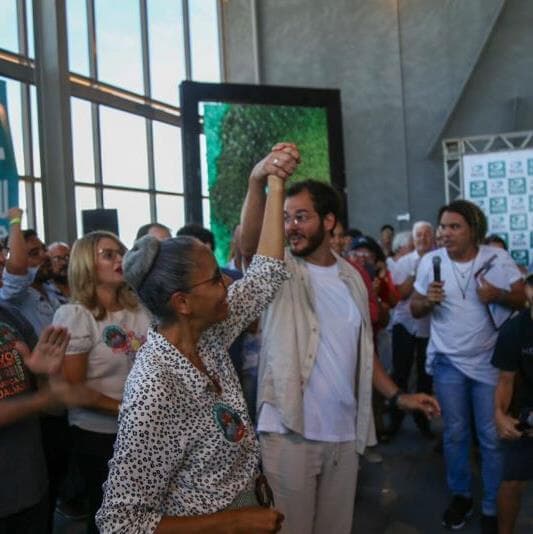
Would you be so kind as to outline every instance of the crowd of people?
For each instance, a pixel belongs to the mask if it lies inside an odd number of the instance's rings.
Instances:
[[[473,513],[471,448],[478,447],[483,485],[481,532],[513,533],[525,482],[533,477],[533,353],[532,334],[533,274],[516,266],[498,236],[487,236],[486,218],[476,205],[460,199],[442,207],[436,216],[436,229],[427,221],[416,221],[411,230],[395,234],[392,225],[384,225],[377,240],[348,227],[337,192],[326,183],[310,179],[288,183],[301,161],[297,146],[280,142],[252,170],[228,265],[218,266],[213,253],[216,245],[212,232],[193,223],[179,229],[175,238],[166,226],[152,222],[141,227],[130,250],[113,234],[102,230],[86,234],[71,245],[59,241],[46,246],[33,230],[21,230],[22,211],[14,206],[9,212],[10,232],[0,251],[0,473],[3,482],[0,503],[0,533],[53,533],[55,514],[71,504],[86,518],[87,532],[227,533],[351,533],[360,459],[380,461],[374,445],[395,439],[409,410],[422,436],[442,446],[450,499],[440,522],[449,529],[460,530]],[[432,419],[442,417],[442,437],[438,436]]]

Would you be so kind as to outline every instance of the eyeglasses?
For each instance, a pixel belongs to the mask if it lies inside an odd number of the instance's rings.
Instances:
[[[284,214],[283,220],[285,225],[292,223],[297,226],[306,223],[318,214],[303,212],[299,212],[294,215]]]
[[[53,263],[61,263],[59,262],[68,263],[69,261],[69,255],[65,255],[63,256],[53,256],[50,258]]]
[[[190,291],[194,288],[199,286],[210,282],[214,285],[217,285],[222,284],[225,288],[226,286],[223,274],[219,268],[218,267],[214,276],[208,279],[201,282],[196,283],[188,287]]]
[[[105,248],[106,249],[101,249],[97,250],[97,254],[102,257],[105,261],[115,261],[119,255],[122,260],[125,252],[124,250]]]

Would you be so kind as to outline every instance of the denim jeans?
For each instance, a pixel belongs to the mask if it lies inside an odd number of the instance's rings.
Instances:
[[[471,483],[472,475],[470,463],[471,429],[471,418],[473,414],[481,456],[481,472],[483,487],[482,512],[488,515],[496,515],[496,498],[502,476],[503,456],[496,430],[494,418],[494,397],[495,387],[469,378],[453,365],[445,355],[439,353],[435,358],[433,370],[434,385],[436,394],[441,407],[444,426],[443,442],[448,486],[453,495],[471,496]]]

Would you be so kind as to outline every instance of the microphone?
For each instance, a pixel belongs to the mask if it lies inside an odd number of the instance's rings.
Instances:
[[[441,280],[441,259],[439,256],[435,256],[432,258],[434,282],[440,282]]]

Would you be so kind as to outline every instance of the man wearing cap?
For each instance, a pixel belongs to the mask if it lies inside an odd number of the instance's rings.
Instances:
[[[531,266],[526,279],[526,296],[529,306],[506,324],[500,332],[492,360],[492,364],[500,370],[495,395],[495,416],[498,433],[502,439],[503,457],[503,478],[498,495],[498,520],[499,534],[509,534],[513,532],[520,506],[521,496],[527,480],[533,479],[533,270]]]
[[[273,490],[276,506],[286,517],[281,531],[293,534],[310,534],[314,532],[351,533],[358,464],[358,453],[362,454],[373,432],[371,409],[372,385],[405,409],[420,409],[431,415],[439,412],[437,401],[426,395],[403,395],[390,379],[374,355],[367,292],[359,273],[330,249],[330,236],[338,218],[339,200],[333,188],[322,182],[307,180],[294,183],[287,191],[284,209],[284,223],[288,246],[285,255],[286,266],[292,276],[283,285],[262,320],[262,345],[259,363],[258,422],[264,471]],[[255,253],[265,201],[265,180],[270,173],[285,179],[293,173],[300,159],[296,145],[281,143],[253,169],[242,215],[241,249],[244,255]]]

